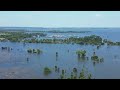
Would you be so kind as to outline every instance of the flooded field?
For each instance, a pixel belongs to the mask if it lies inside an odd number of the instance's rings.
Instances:
[[[69,44],[64,44],[66,43],[61,44],[57,44],[37,43],[31,43],[15,42],[5,41],[7,42],[0,42],[0,77],[1,79],[8,78],[12,79],[16,78],[21,79],[27,78],[28,79],[56,79],[60,78],[63,69],[64,71],[65,69],[65,77],[70,77],[73,70],[73,68],[77,68],[77,73],[79,76],[80,71],[85,67],[87,70],[92,76],[92,78],[99,79],[120,78],[120,69],[119,71],[120,65],[120,46],[114,46],[102,45],[98,50],[96,46],[97,45],[89,45]],[[61,35],[65,37],[64,38],[71,36],[77,36],[81,37],[93,35],[97,35],[102,37],[102,38],[114,41],[120,41],[120,32],[119,30],[113,31],[107,31],[101,30],[103,31],[96,31],[98,30],[87,33],[57,33],[57,35]],[[77,55],[76,52],[78,50],[85,50],[86,52],[87,60],[80,60]],[[95,52],[97,56],[104,58],[104,61],[99,63],[96,63],[91,60],[91,56],[93,55],[93,52]],[[30,48],[43,50],[41,54],[32,53],[28,53],[27,50]],[[50,72],[49,75],[45,75],[44,71],[45,67],[46,67],[50,68]],[[2,47],[8,47],[13,48],[9,51],[7,50],[3,50]],[[56,35],[56,33],[47,33],[47,38],[52,35]],[[55,67],[56,69],[56,65],[59,69],[59,72],[56,72]],[[57,51],[57,55],[56,57],[56,53]],[[41,39],[41,37],[38,38]]]

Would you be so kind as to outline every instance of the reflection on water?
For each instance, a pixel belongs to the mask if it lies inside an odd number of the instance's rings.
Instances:
[[[77,68],[78,72],[79,71],[81,70],[83,66],[85,66],[95,79],[96,78],[120,78],[120,69],[119,71],[120,66],[120,62],[119,58],[120,54],[120,47],[118,46],[109,46],[109,47],[106,45],[102,46],[98,49],[97,50],[96,46],[86,45],[81,45],[73,44],[75,45],[69,44],[37,44],[27,43],[25,44],[21,43],[1,42],[0,43],[0,47],[2,47],[2,46],[6,47],[10,47],[14,50],[6,51],[8,50],[3,50],[0,48],[0,78],[40,78],[44,79],[48,78],[55,78],[55,79],[59,78],[61,70],[63,69],[66,70],[66,75],[70,75],[73,68]],[[118,38],[119,33],[115,32],[94,32],[92,33],[87,33],[87,35],[88,35],[93,34],[97,34],[105,38],[109,38],[111,40],[116,40],[120,41],[120,38]],[[91,60],[91,56],[92,56],[94,51],[95,51],[97,55],[104,58],[104,62],[100,63],[92,62]],[[37,54],[31,54],[27,53],[27,49],[30,49],[28,48],[40,49],[44,52],[43,53],[39,55]],[[77,54],[76,56],[76,51],[79,50],[85,50],[87,51],[86,56],[85,58],[78,58]],[[52,73],[50,75],[46,76],[44,75],[43,71],[46,66],[52,69]],[[59,67],[59,72],[55,72],[55,66]],[[86,35],[86,34],[79,33],[80,36],[82,36]],[[56,56],[56,52],[58,52],[57,54]]]

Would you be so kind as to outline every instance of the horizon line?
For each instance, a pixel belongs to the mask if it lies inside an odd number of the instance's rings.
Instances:
[[[120,28],[120,27],[49,27],[45,26],[47,27],[34,26],[0,26],[0,28],[6,28],[4,27],[11,28]]]

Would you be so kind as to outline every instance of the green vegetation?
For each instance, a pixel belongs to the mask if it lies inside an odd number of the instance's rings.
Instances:
[[[50,30],[52,31],[47,31],[45,32],[52,33],[87,33],[92,31],[63,31],[59,30],[61,31],[57,30]]]
[[[99,60],[98,56],[92,56],[91,59],[95,61],[99,61]]]
[[[66,70],[62,70],[62,75],[64,75],[65,71]]]
[[[43,52],[39,49],[28,49],[27,52],[30,53],[36,53],[39,54]]]
[[[76,50],[76,54],[79,56],[77,57],[85,57],[86,55],[86,51],[84,50],[79,50],[77,52]]]
[[[105,39],[102,41],[107,44],[109,46],[120,46],[120,42],[115,42]]]
[[[120,42],[114,42],[110,40],[104,39],[103,40],[100,36],[94,35],[82,37],[76,38],[78,37],[73,37],[62,39],[55,39],[57,38],[49,39],[37,39],[37,37],[43,37],[47,35],[46,33],[45,35],[46,32],[51,33],[85,33],[90,31],[60,31],[54,30],[52,31],[40,31],[37,33],[32,33],[34,32],[28,33],[27,33],[24,31],[10,31],[12,32],[6,31],[1,31],[0,34],[0,40],[1,42],[6,41],[17,42],[32,43],[42,43],[55,44],[59,43],[61,44],[65,43],[63,44],[73,44],[88,45],[97,45],[97,49],[99,49],[101,45],[104,45],[105,43],[109,46],[115,46],[113,45],[120,46]]]
[[[51,74],[51,72],[52,72],[50,68],[46,67],[44,69],[44,74],[47,75]]]
[[[83,68],[82,71],[80,73],[79,79],[91,79],[92,77],[93,76],[89,73],[88,75],[87,70],[86,72]]]
[[[55,72],[57,72],[58,71],[58,67],[56,65],[55,67]]]
[[[59,74],[60,68],[56,66],[55,66],[55,72],[58,72]]]
[[[95,53],[94,51],[93,56],[91,56],[91,60],[93,60],[95,62],[103,62],[105,60],[103,58],[99,58]]]
[[[91,60],[98,62],[103,62],[105,60],[102,58],[97,57],[99,56],[93,56],[92,55]]]
[[[35,39],[28,39],[30,40],[26,39],[25,38],[24,42],[29,43],[45,43],[54,44],[58,43],[63,44],[61,43],[68,44],[75,44],[86,45],[90,44],[88,45],[104,45],[103,41],[102,43],[102,38],[100,36],[92,35],[90,36],[80,37],[78,38],[72,37],[64,39],[54,39],[56,38],[50,39],[39,39],[41,40]]]
[[[115,45],[120,46],[120,42],[113,42],[109,40],[105,39],[103,39],[99,36],[94,35],[82,37],[76,38],[77,37],[72,37],[64,39],[55,39],[57,38],[49,39],[42,39],[38,40],[37,37],[40,37],[38,36],[43,37],[47,35],[47,34],[44,33],[46,32],[41,32],[43,31],[36,33],[34,33],[30,32],[32,33],[27,33],[24,31],[19,32],[15,31],[17,32],[14,32],[10,31],[12,32],[6,31],[1,31],[0,34],[0,40],[1,42],[4,41],[18,42],[33,43],[43,43],[54,44],[58,43],[63,44],[61,43],[68,44],[73,44],[88,45],[97,45],[97,49],[99,49],[100,46],[105,44],[106,43],[108,45],[112,45],[110,46]],[[54,33],[84,33],[87,31],[83,32],[85,31],[80,32],[82,31],[73,32],[75,31],[66,31],[68,32],[64,31],[47,31],[47,32],[51,33],[49,32]]]
[[[77,68],[73,68],[73,72],[76,73],[77,73]]]
[[[37,35],[44,36],[47,34],[39,33],[33,33],[17,32],[5,32],[0,34],[0,41],[8,41],[15,42],[32,43],[46,43],[55,44],[59,43],[64,44],[72,44],[89,45],[96,45],[97,49],[99,49],[102,45],[107,44],[109,46],[116,45],[120,45],[120,42],[113,42],[109,40],[105,39],[104,40],[99,36],[94,35],[82,37],[77,38],[73,37],[68,38],[64,39],[55,39],[57,38],[49,39],[39,39],[41,40],[35,39],[39,36]],[[55,72],[59,72],[61,70],[60,75],[61,73],[60,78],[63,79],[91,79],[93,75],[86,73],[84,69],[79,73],[79,69],[78,71],[77,68],[73,68],[71,73],[70,77],[65,77],[66,73],[66,71],[64,69],[62,70],[56,66],[53,68],[55,68]],[[87,51],[85,50],[77,50],[76,53],[80,59],[85,60],[85,59],[89,60],[88,56],[87,58],[86,55]],[[100,58],[99,55],[98,57],[94,51],[92,57],[91,55],[91,59],[95,65],[96,62],[100,63],[98,62],[103,62],[104,60],[104,58]],[[42,52],[42,50],[38,49],[28,49],[27,52],[33,54],[33,53],[37,54],[41,54]],[[44,69],[44,74],[47,75],[51,73],[52,72],[50,68],[46,67]],[[9,51],[13,49],[9,47],[8,47],[1,47],[2,50],[7,50]],[[58,57],[58,52],[53,53],[56,55],[56,61]],[[29,58],[27,58],[27,61],[29,61]],[[69,50],[66,52],[70,52]],[[116,56],[115,57],[116,59]]]
[[[37,49],[37,52],[38,54],[42,52],[40,49]]]
[[[89,73],[84,69],[82,69],[78,77],[77,74],[77,69],[75,68],[73,68],[73,73],[72,71],[70,77],[65,77],[65,74],[61,74],[60,77],[60,79],[92,79],[92,75]]]
[[[10,31],[12,32],[0,32],[0,38],[2,38],[4,39],[0,41],[2,41],[5,40],[3,41],[7,40],[13,42],[20,42],[24,40],[24,39],[37,37],[38,36],[46,36],[46,34],[42,33],[33,33],[19,32],[14,32]]]
[[[87,44],[94,45],[101,45],[102,43],[102,38],[100,36],[92,35],[90,36],[88,36],[77,38],[72,37],[68,39],[71,41],[71,42],[83,45],[89,45]]]

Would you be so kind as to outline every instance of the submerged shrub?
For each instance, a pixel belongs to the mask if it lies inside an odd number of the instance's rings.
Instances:
[[[36,53],[39,54],[43,52],[39,49],[28,49],[27,52],[30,53]]]
[[[99,61],[99,60],[98,56],[95,55],[90,58],[95,61]]]
[[[28,53],[32,53],[32,49],[28,49],[27,51]]]
[[[63,74],[59,76],[61,77],[59,78],[64,79],[64,75]]]
[[[102,62],[104,61],[104,58],[101,58],[99,59],[101,63]]]
[[[77,52],[76,50],[76,54],[79,56],[77,57],[85,57],[86,55],[86,51],[84,50],[79,50]]]
[[[77,73],[77,68],[73,68],[73,72],[76,73]]]
[[[33,53],[37,53],[37,50],[35,49],[33,49]]]
[[[44,69],[44,74],[47,75],[51,73],[52,72],[50,68],[46,67]]]
[[[92,77],[92,75],[90,73],[88,76],[88,79],[91,79]]]
[[[62,74],[66,73],[64,72],[66,71],[62,70]]]
[[[56,65],[55,67],[55,71],[58,71],[58,69]]]
[[[95,61],[93,62],[99,62],[97,63],[102,62],[104,61],[104,58],[99,58],[97,55],[93,54],[93,57],[92,55],[91,60]]]
[[[37,53],[39,54],[43,52],[39,49],[37,49]]]

